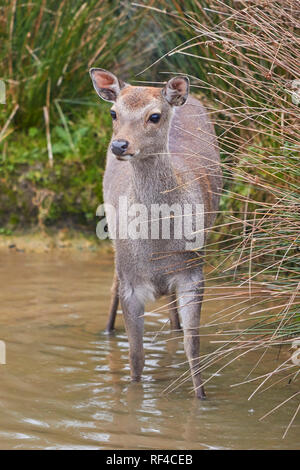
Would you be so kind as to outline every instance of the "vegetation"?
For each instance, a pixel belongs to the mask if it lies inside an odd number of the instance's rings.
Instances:
[[[58,2],[51,0],[26,1],[22,2],[6,0],[0,8],[0,78],[6,83],[6,105],[0,104],[0,202],[0,215],[1,225],[13,230],[37,225],[72,224],[89,227],[94,231],[96,208],[102,199],[101,178],[110,129],[110,122],[107,118],[107,107],[99,106],[91,85],[88,70],[92,65],[122,71],[126,76],[128,67],[123,51],[134,54],[134,38],[143,15],[114,0],[105,2],[94,0],[84,3],[79,0]],[[140,54],[135,54],[138,67]]]
[[[211,322],[223,332],[223,343],[213,354],[203,357],[201,370],[215,371],[206,381],[212,380],[215,373],[252,351],[261,352],[261,356],[246,380],[255,383],[253,394],[279,382],[291,385],[290,399],[295,400],[295,412],[284,435],[299,411],[299,359],[290,360],[294,349],[282,358],[268,374],[261,376],[255,372],[257,367],[272,346],[281,347],[288,345],[296,349],[300,342],[299,274],[300,226],[299,106],[300,101],[299,58],[300,49],[299,26],[299,4],[293,0],[281,0],[270,2],[255,0],[245,1],[184,1],[184,12],[179,2],[165,0],[160,3],[161,12],[155,11],[155,21],[171,32],[165,37],[169,53],[166,58],[177,72],[189,73],[196,90],[202,95],[218,131],[225,183],[219,221],[208,249],[215,266],[209,276],[212,282],[222,281],[222,288],[228,289],[234,279],[241,292],[236,307],[231,311],[217,312]]]

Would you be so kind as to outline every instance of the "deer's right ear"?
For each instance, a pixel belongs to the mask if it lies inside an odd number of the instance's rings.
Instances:
[[[115,102],[120,91],[126,84],[110,72],[103,69],[97,68],[91,68],[89,72],[95,89],[97,93],[103,100],[111,102]]]

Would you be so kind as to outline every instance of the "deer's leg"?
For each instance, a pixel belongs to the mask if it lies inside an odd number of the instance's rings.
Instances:
[[[182,282],[180,287],[178,285],[178,297],[179,309],[182,320],[184,335],[184,345],[192,376],[193,384],[196,397],[203,399],[205,398],[205,394],[199,369],[200,341],[199,332],[200,316],[204,285],[203,276],[201,274],[195,284],[195,278],[186,280],[186,282]]]
[[[106,331],[107,333],[111,333],[114,329],[116,316],[119,302],[119,283],[116,271],[115,273],[111,291],[111,301],[110,305],[108,321],[106,327]]]
[[[181,328],[179,316],[177,306],[177,300],[176,293],[172,293],[170,296],[170,301],[171,303],[169,307],[169,311],[170,327],[171,330],[180,330]]]
[[[133,289],[130,293],[124,291],[122,284],[120,286],[120,298],[126,330],[129,342],[129,353],[131,376],[132,381],[140,381],[144,365],[143,335],[144,329],[144,306],[135,294]]]

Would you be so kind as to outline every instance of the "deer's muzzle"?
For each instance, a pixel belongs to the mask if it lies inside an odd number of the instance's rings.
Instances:
[[[129,142],[125,140],[123,140],[117,139],[119,140],[114,140],[111,145],[111,149],[113,153],[117,156],[121,156],[125,154],[127,149],[129,145]]]

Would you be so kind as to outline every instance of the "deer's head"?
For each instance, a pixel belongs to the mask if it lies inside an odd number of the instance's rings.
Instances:
[[[165,151],[167,145],[169,128],[174,106],[181,106],[186,102],[189,91],[189,81],[187,77],[177,76],[168,81],[166,85],[162,88],[138,86],[132,86],[123,82],[110,72],[97,68],[91,68],[90,73],[94,87],[97,93],[102,99],[113,103],[111,113],[113,124],[113,134],[111,144],[111,150],[119,160],[128,160],[153,156]]]

